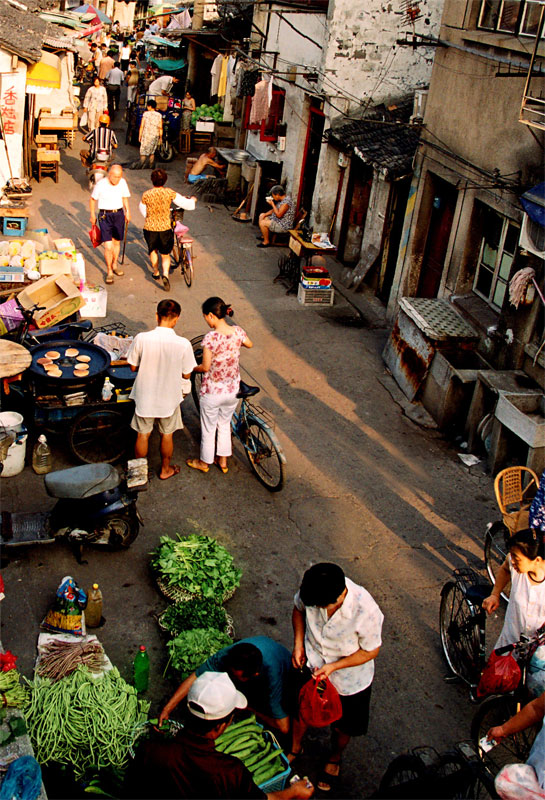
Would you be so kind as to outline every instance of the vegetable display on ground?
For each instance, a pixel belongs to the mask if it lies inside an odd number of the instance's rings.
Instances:
[[[191,121],[194,128],[197,120],[200,118],[207,118],[212,119],[215,121],[223,121],[223,110],[220,104],[209,105],[203,104],[198,106],[194,112],[192,112]]]
[[[282,751],[265,733],[263,728],[257,723],[254,714],[228,727],[215,741],[216,750],[240,759],[251,773],[254,781],[258,785],[265,784],[286,769],[286,765],[281,757]]]
[[[160,617],[160,625],[172,636],[176,636],[183,631],[198,628],[212,628],[224,632],[228,622],[225,609],[212,599],[208,598],[196,598],[192,601],[175,603],[167,608]]]
[[[129,749],[132,743],[135,725],[147,718],[149,703],[138,699],[136,690],[124,681],[116,667],[97,677],[84,666],[79,666],[72,674],[62,680],[53,682],[46,678],[38,678],[33,682],[27,681],[29,688],[27,701],[22,709],[27,721],[28,731],[37,761],[42,765],[52,762],[72,767],[76,780],[104,768],[123,769],[127,765]]]
[[[40,677],[46,677],[54,681],[58,680],[71,674],[81,664],[85,665],[93,672],[99,672],[105,667],[105,655],[102,645],[96,640],[82,642],[78,641],[70,642],[59,640],[53,640],[44,645],[41,652],[37,673]]]
[[[14,668],[4,672],[0,672],[0,707],[19,707],[23,705],[26,699],[27,694],[25,689],[21,686],[19,673]]]
[[[166,669],[170,667],[178,672],[182,680],[188,676],[210,656],[223,648],[232,644],[230,637],[218,630],[211,628],[201,628],[184,631],[167,643],[170,658]]]
[[[232,594],[239,585],[242,572],[234,566],[233,558],[229,552],[212,537],[196,534],[185,536],[178,535],[177,540],[166,536],[161,537],[159,545],[152,553],[151,566],[158,578],[169,587],[180,588],[189,595],[213,599],[219,602]]]

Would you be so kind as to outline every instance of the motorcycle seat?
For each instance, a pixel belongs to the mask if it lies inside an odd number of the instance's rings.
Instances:
[[[120,477],[117,471],[112,465],[104,463],[89,464],[47,473],[44,480],[46,490],[49,495],[61,499],[83,499],[116,488],[120,482]]]

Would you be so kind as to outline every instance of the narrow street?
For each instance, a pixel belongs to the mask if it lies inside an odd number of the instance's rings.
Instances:
[[[161,537],[198,528],[215,537],[231,551],[243,572],[241,587],[228,605],[239,637],[264,633],[292,647],[291,608],[302,572],[314,561],[337,561],[351,579],[367,587],[384,612],[383,645],[376,666],[369,736],[351,742],[343,767],[339,797],[367,797],[372,793],[393,756],[424,743],[441,751],[468,737],[473,707],[463,686],[447,684],[438,631],[440,589],[454,568],[469,564],[481,570],[485,524],[497,515],[491,480],[478,466],[470,472],[457,457],[456,450],[437,433],[420,428],[407,418],[380,382],[386,372],[381,357],[387,329],[364,327],[353,307],[338,294],[334,308],[321,311],[305,308],[273,280],[282,248],[256,249],[256,227],[236,223],[225,206],[198,204],[196,212],[186,212],[185,220],[195,241],[195,283],[189,290],[178,273],[172,276],[169,296],[151,279],[137,202],[150,185],[149,171],[126,171],[133,215],[128,234],[124,276],[108,287],[108,316],[93,323],[123,322],[131,335],[154,326],[155,305],[171,295],[182,304],[182,320],[177,332],[190,338],[206,330],[199,306],[209,295],[219,295],[233,306],[236,320],[254,340],[254,349],[242,354],[243,378],[262,387],[257,401],[272,414],[287,458],[287,478],[284,491],[271,495],[254,478],[238,445],[228,476],[213,468],[205,475],[185,468],[185,458],[198,454],[199,424],[191,396],[183,402],[184,430],[175,436],[174,463],[183,465],[179,475],[163,483],[156,478],[159,462],[157,433],[150,442],[150,486],[138,499],[145,526],[128,553],[85,552],[87,563],[79,566],[63,544],[21,549],[3,570],[7,596],[2,603],[2,642],[18,655],[21,672],[31,677],[39,626],[62,576],[70,574],[86,589],[96,580],[103,590],[105,625],[98,633],[112,661],[128,679],[138,644],[147,644],[152,664],[149,698],[156,714],[175,686],[163,676],[168,652],[155,618],[166,606],[149,573],[149,554]],[[79,157],[80,136],[72,148],[63,151],[58,185],[48,177],[34,184],[30,226],[72,239],[85,258],[88,282],[105,282],[101,248],[93,251],[89,242],[88,188]],[[46,509],[53,503],[28,465],[20,476],[2,481],[2,507],[14,511]],[[303,765],[312,780],[325,757],[327,740],[320,732],[308,744]],[[170,187],[187,194],[181,156],[166,167]],[[55,468],[70,464],[62,441],[51,439]],[[137,149],[120,145],[118,162],[133,161]],[[124,142],[124,127],[119,114],[114,128]]]

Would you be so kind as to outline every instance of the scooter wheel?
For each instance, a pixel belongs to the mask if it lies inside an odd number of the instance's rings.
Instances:
[[[105,521],[104,524],[94,531],[93,544],[115,550],[125,549],[129,547],[137,537],[139,532],[140,524],[135,512],[108,517]]]

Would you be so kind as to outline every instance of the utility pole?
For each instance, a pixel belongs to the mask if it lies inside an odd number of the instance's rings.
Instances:
[[[186,88],[191,87],[192,92],[194,87],[197,70],[197,45],[190,40],[188,50],[188,66]],[[193,9],[192,28],[194,30],[200,30],[203,26],[203,21],[205,4],[205,0],[195,0]]]

